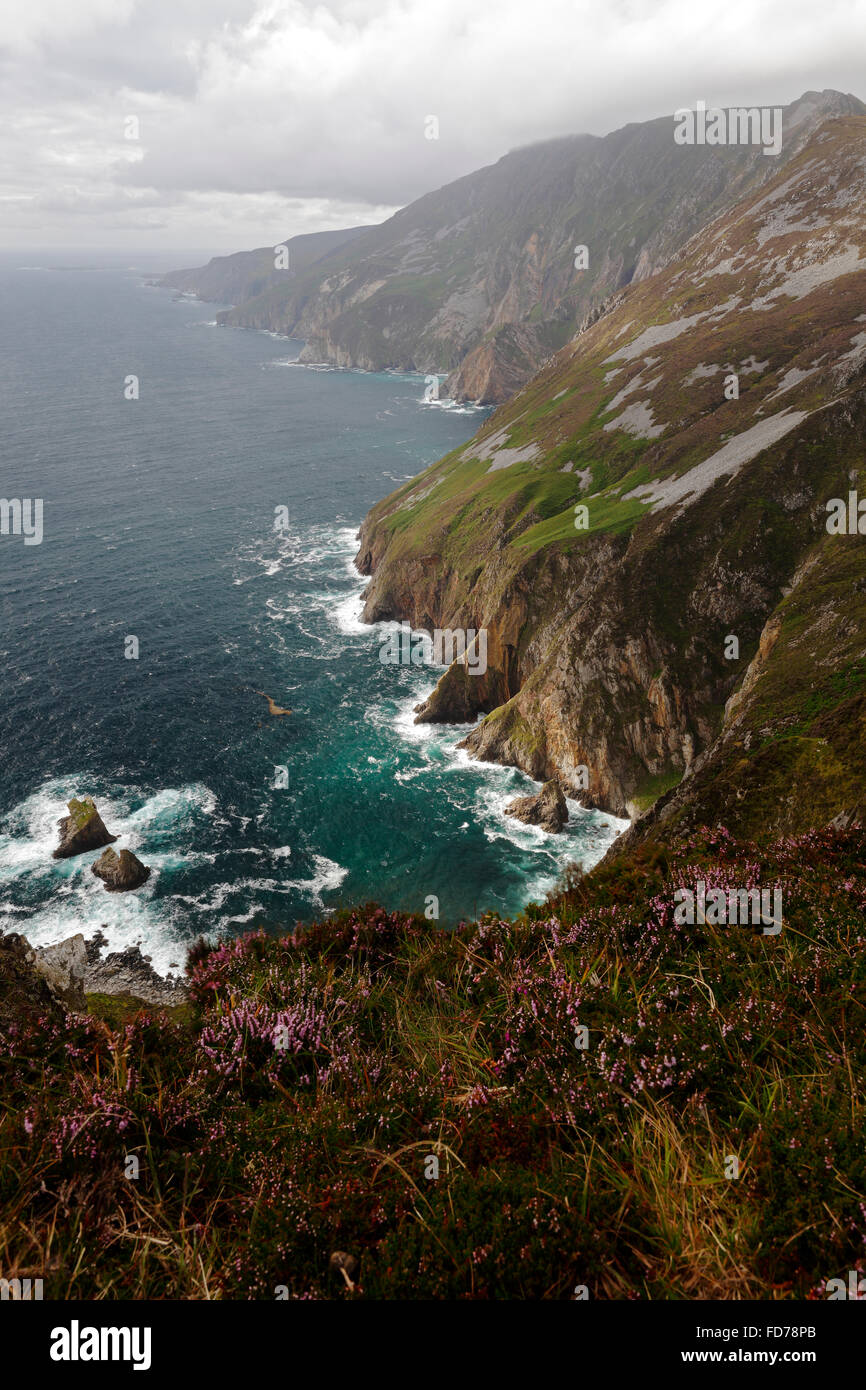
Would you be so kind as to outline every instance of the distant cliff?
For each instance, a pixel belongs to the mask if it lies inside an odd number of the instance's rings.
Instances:
[[[445,391],[456,398],[500,404],[519,388],[623,287],[646,279],[668,263],[692,233],[777,175],[827,116],[861,113],[866,109],[856,98],[828,91],[807,93],[783,111],[783,152],[768,158],[757,145],[683,147],[674,143],[672,117],[630,125],[603,138],[581,135],[548,141],[509,153],[499,161],[420,198],[380,226],[291,239],[289,269],[275,270],[273,248],[222,258],[199,270],[168,275],[162,283],[236,306],[219,317],[229,325],[271,330],[306,340],[303,359],[364,368],[449,374]],[[575,250],[587,246],[587,268]]]
[[[293,286],[322,259],[361,236],[369,229],[362,226],[343,230],[306,234],[293,237],[282,243],[288,248],[288,266],[279,272],[275,267],[275,247],[267,246],[251,251],[213,258],[206,266],[170,272],[160,280],[159,285],[197,296],[203,300],[240,304],[256,299],[272,285]]]

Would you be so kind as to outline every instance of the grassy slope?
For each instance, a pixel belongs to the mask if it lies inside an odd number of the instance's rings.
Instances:
[[[818,356],[819,345],[835,357],[848,350],[863,303],[863,272],[847,276],[797,303],[782,295],[773,308],[748,315],[736,309],[670,341],[649,348],[629,363],[621,349],[648,327],[698,315],[712,315],[734,293],[746,302],[758,291],[769,253],[795,255],[807,238],[801,230],[771,242],[767,254],[744,269],[698,282],[709,238],[696,237],[675,269],[631,288],[620,307],[563,350],[519,395],[493,413],[471,441],[383,500],[370,514],[401,539],[397,553],[423,553],[430,535],[442,535],[446,558],[462,548],[464,527],[490,508],[536,507],[544,520],[510,542],[519,551],[536,550],[556,540],[567,546],[581,545],[592,533],[631,527],[649,508],[639,501],[623,501],[623,494],[653,478],[679,476],[704,459],[728,437],[745,431],[763,416],[785,409],[814,409],[827,401],[826,381],[821,375],[769,401],[788,370]],[[667,425],[661,440],[639,439],[622,430],[604,428],[629,404],[647,395],[638,385],[617,409],[610,404],[623,386],[638,376],[663,378],[651,395],[656,420]],[[830,167],[835,156],[851,178],[866,129],[866,118],[851,117],[826,127],[820,151]],[[767,198],[767,189],[719,224],[729,232],[726,252],[755,253],[754,233],[764,218],[749,208]],[[739,363],[752,357],[768,362],[764,370],[740,375],[740,399],[724,400],[721,373],[685,384],[699,363]],[[492,473],[477,457],[488,439],[502,434],[502,448],[538,447],[538,457]],[[780,187],[815,160],[816,145],[811,143],[771,185]],[[573,505],[590,502],[589,531],[575,531]],[[410,499],[440,476],[444,480],[429,497],[414,503]],[[574,473],[589,468],[593,484],[584,489]],[[851,228],[850,241],[862,245],[863,227]],[[814,190],[812,213],[820,212],[822,189]],[[643,363],[646,355],[656,360],[648,369]],[[572,473],[560,471],[572,462]]]

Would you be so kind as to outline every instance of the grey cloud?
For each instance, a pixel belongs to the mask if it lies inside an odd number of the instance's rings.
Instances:
[[[0,140],[6,245],[43,218],[46,236],[81,238],[89,215],[93,238],[116,231],[116,220],[143,206],[159,207],[171,245],[207,243],[207,218],[226,250],[312,227],[317,215],[328,226],[341,207],[366,222],[521,145],[585,129],[597,134],[692,103],[789,102],[807,88],[833,86],[862,95],[866,41],[859,0],[839,0],[818,12],[804,0],[730,1],[712,16],[689,0],[623,1],[601,7],[593,0],[502,0],[470,9],[459,0],[330,0],[327,4],[287,0],[79,0],[35,0],[0,23],[0,64],[4,109]],[[128,113],[140,117],[142,138],[134,162],[121,125]],[[440,119],[439,140],[424,139],[426,116]]]

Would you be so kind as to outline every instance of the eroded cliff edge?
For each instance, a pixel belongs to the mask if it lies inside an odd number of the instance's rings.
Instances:
[[[419,717],[429,720],[481,720],[464,742],[475,756],[521,767],[540,781],[557,774],[581,801],[620,815],[640,812],[681,781],[697,789],[711,748],[735,752],[729,733],[739,690],[747,706],[762,639],[775,615],[781,622],[796,589],[803,607],[794,638],[786,643],[779,704],[765,708],[761,739],[799,744],[787,774],[821,784],[823,810],[840,811],[852,793],[843,758],[835,776],[840,700],[857,695],[864,670],[866,627],[856,595],[866,569],[859,535],[828,535],[826,503],[862,483],[862,440],[866,426],[864,117],[827,121],[783,174],[693,238],[674,265],[627,291],[619,305],[569,343],[514,399],[497,410],[474,439],[374,507],[361,527],[358,567],[372,578],[365,597],[366,619],[405,618],[418,628],[487,628],[489,669],[482,679],[455,665],[443,676]],[[803,734],[803,708],[792,710],[780,696],[793,688],[823,711],[823,734]],[[780,828],[795,827],[804,802],[786,794]],[[725,811],[735,818],[743,800],[735,781]],[[712,778],[700,799],[700,814],[712,809]]]

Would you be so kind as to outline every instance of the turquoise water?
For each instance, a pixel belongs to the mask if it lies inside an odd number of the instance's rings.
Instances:
[[[103,925],[113,947],[141,941],[159,969],[181,961],[184,945],[197,934],[280,928],[347,903],[370,900],[420,910],[435,895],[445,924],[490,907],[510,914],[554,884],[568,860],[594,861],[618,823],[573,804],[568,833],[556,838],[503,817],[504,803],[535,785],[519,772],[471,762],[455,747],[467,727],[417,727],[411,708],[433,688],[437,671],[382,665],[377,655],[387,629],[359,623],[362,581],[352,566],[357,528],[368,506],[475,432],[485,413],[424,402],[424,378],[307,368],[293,362],[301,345],[267,335],[216,328],[214,308],[147,285],[162,266],[152,258],[135,268],[92,257],[93,267],[49,268],[61,259],[6,255],[0,259],[0,394],[4,441],[1,495],[44,498],[44,541],[27,547],[21,536],[0,536],[3,696],[0,712],[0,924],[42,944]],[[135,894],[109,895],[88,869],[95,855],[60,862],[50,859],[66,798],[88,792],[95,797],[110,829],[154,869],[147,886]],[[271,718],[259,690],[293,711],[288,718]],[[139,377],[140,399],[124,400],[126,375]],[[289,508],[289,531],[274,531],[275,507]],[[138,660],[124,657],[129,636],[138,638]]]

